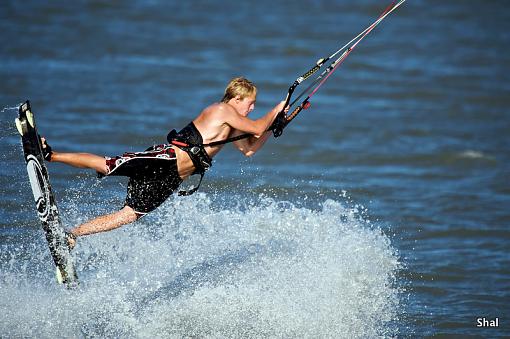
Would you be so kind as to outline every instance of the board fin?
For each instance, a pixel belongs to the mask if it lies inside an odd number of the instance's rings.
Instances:
[[[64,280],[61,272],[59,268],[57,266],[56,268],[56,277],[57,281],[59,284],[63,284],[64,282]]]

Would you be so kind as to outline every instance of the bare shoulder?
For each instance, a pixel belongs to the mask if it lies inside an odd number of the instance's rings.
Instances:
[[[201,122],[216,125],[221,125],[226,123],[230,118],[233,114],[238,114],[232,106],[225,103],[214,103],[204,109],[200,115],[196,120],[199,120],[196,122]]]
[[[194,120],[196,127],[201,126],[204,130],[212,127],[215,128],[225,125],[225,123],[229,114],[232,114],[232,110],[235,112],[234,108],[227,104],[223,103],[214,103],[204,109],[198,117]]]
[[[236,113],[235,109],[232,106],[225,103],[215,103],[211,105],[204,109],[203,113],[205,114],[212,115],[220,115]]]

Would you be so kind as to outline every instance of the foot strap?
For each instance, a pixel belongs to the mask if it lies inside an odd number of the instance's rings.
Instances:
[[[43,144],[40,135],[38,135],[41,143],[42,153],[43,151],[43,156],[46,161],[51,161],[52,153],[52,147],[48,144],[46,140],[45,141],[43,146]]]
[[[74,247],[74,245],[72,246],[70,241],[73,240],[75,242],[76,242],[77,236],[70,232],[67,232],[66,230],[65,234],[66,240],[66,244],[70,252]]]

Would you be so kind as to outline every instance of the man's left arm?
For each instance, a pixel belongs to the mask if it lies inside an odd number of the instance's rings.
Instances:
[[[239,140],[234,142],[234,144],[245,156],[250,157],[253,155],[265,144],[272,134],[272,131],[267,131],[258,137],[256,136],[251,136],[247,138]],[[236,131],[233,135],[234,136],[240,135],[240,132]]]

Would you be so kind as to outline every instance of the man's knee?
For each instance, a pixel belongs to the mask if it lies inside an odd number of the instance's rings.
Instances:
[[[142,216],[146,214],[137,213],[134,209],[129,206],[125,205],[120,211],[121,212],[123,217],[130,223],[135,221],[142,217]]]

